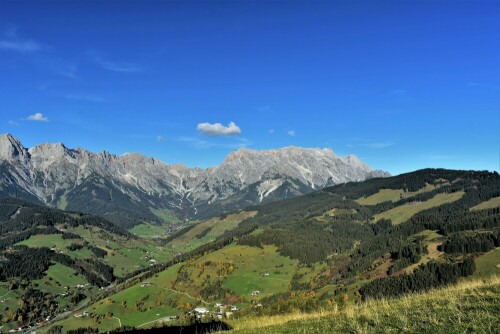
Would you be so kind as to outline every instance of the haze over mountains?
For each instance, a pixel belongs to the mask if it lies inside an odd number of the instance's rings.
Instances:
[[[135,153],[119,156],[107,152],[93,153],[82,148],[70,149],[60,143],[52,144],[42,144],[27,149],[12,134],[0,135],[0,167],[1,173],[0,196],[15,195],[65,209],[83,211],[103,215],[114,222],[125,221],[131,224],[144,219],[157,220],[151,209],[166,209],[181,217],[203,218],[219,212],[296,196],[329,186],[350,181],[360,181],[375,177],[390,176],[387,172],[372,169],[354,156],[339,157],[330,149],[289,147],[262,151],[241,149],[228,155],[219,166],[205,169],[187,167],[179,164],[169,165],[158,160]]]

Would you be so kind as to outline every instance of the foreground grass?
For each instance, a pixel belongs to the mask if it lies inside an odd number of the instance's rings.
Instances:
[[[279,316],[248,318],[232,321],[233,333],[254,333],[257,329],[259,334],[272,333],[494,333],[499,331],[500,322],[500,277],[496,276],[487,280],[464,281],[454,286],[435,290],[422,294],[415,294],[392,300],[369,301],[358,305],[350,305],[342,309],[335,307],[331,309],[308,314],[296,313]]]

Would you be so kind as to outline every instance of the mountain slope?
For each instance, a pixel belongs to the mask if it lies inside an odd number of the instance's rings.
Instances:
[[[17,324],[27,322],[31,324],[83,307],[121,279],[140,269],[148,268],[158,262],[166,262],[174,256],[173,251],[162,246],[160,242],[142,239],[111,223],[101,217],[75,212],[64,211],[29,202],[16,198],[0,197],[0,297],[1,310],[0,318],[7,328],[17,328]]]
[[[159,220],[150,209],[167,209],[182,217],[192,217],[198,219],[214,215],[220,210],[232,210],[254,204],[301,195],[326,186],[352,181],[361,181],[369,178],[388,176],[385,172],[373,170],[353,156],[338,157],[329,149],[309,149],[294,147],[264,151],[241,149],[228,155],[221,165],[209,169],[189,168],[182,165],[167,165],[160,161],[137,154],[115,155],[107,152],[93,153],[80,148],[69,149],[62,144],[43,144],[27,149],[15,138],[9,134],[0,136],[0,169],[2,173],[0,184],[0,196],[17,196],[54,206],[102,215],[114,222],[132,225],[142,220]]]
[[[493,333],[497,331],[500,325],[500,319],[496,316],[500,302],[500,278],[496,276],[486,280],[477,280],[462,282],[454,286],[432,290],[424,294],[415,294],[399,298],[380,301],[374,300],[356,305],[348,305],[344,307],[334,305],[319,312],[305,313],[296,312],[272,317],[260,317],[229,321],[234,329],[231,333],[238,334],[255,333],[256,329],[262,334],[287,333],[445,333],[459,333],[463,332],[486,333]]]
[[[497,173],[428,169],[397,176],[334,187],[281,201],[255,206],[233,214],[222,216],[181,231],[164,246],[184,253],[173,260],[140,272],[138,276],[116,287],[106,300],[88,306],[89,318],[75,320],[71,317],[59,323],[66,330],[82,327],[97,327],[107,331],[118,327],[116,320],[105,316],[111,312],[129,326],[154,326],[167,317],[178,315],[186,322],[195,307],[207,307],[214,317],[218,311],[218,303],[237,306],[241,317],[284,315],[296,312],[313,312],[319,309],[338,309],[367,300],[418,292],[475,278],[485,278],[500,274],[498,255],[500,244],[500,210],[495,199],[499,197],[500,177]],[[398,208],[404,209],[411,203],[411,211],[398,225],[385,218],[377,220],[377,215]],[[396,198],[369,205],[360,204],[365,196],[384,195],[389,191],[397,193]],[[434,199],[460,193],[450,201],[438,201]],[[337,327],[325,320],[325,329]],[[280,327],[276,331],[289,329]]]

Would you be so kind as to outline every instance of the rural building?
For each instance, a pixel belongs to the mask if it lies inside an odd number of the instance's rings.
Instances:
[[[79,318],[88,316],[88,312],[84,311],[85,312],[77,313],[74,315],[76,318]]]
[[[202,314],[200,315],[207,314],[210,312],[207,308],[202,307],[198,307],[197,309],[196,307],[194,311],[198,314]]]

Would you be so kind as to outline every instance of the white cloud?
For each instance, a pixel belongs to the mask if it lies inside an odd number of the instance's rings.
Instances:
[[[165,138],[163,136],[159,135],[157,136],[156,137],[156,141],[162,143],[160,142],[164,142]]]
[[[19,123],[11,120],[9,120],[8,123],[10,125],[14,125],[15,126],[19,125]]]
[[[133,73],[142,72],[142,68],[138,65],[133,63],[111,61],[97,54],[92,52],[90,54],[94,61],[102,68],[110,71],[126,73]]]
[[[15,51],[20,52],[30,52],[37,51],[41,49],[42,49],[41,45],[31,40],[25,40],[23,41],[19,40],[11,41],[5,40],[1,40],[0,43],[0,49]]]
[[[61,60],[59,60],[50,65],[49,65],[53,70],[53,71],[59,75],[69,78],[74,79],[78,79],[78,75],[77,74],[78,70],[77,66],[72,64],[68,64]]]
[[[241,134],[241,130],[234,122],[230,122],[226,127],[220,123],[213,123],[215,124],[207,123],[199,123],[197,126],[197,130],[203,134],[209,136],[228,136],[237,135]]]
[[[296,133],[295,130],[290,130],[286,133],[290,136],[295,136]]]
[[[35,113],[35,114],[28,116],[26,119],[30,121],[44,122],[48,122],[49,121],[48,118],[41,113]]]
[[[44,48],[44,45],[29,39],[24,39],[20,38],[17,34],[17,29],[12,27],[3,34],[5,39],[0,40],[0,49],[18,52],[31,52],[38,51]]]

